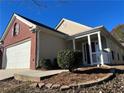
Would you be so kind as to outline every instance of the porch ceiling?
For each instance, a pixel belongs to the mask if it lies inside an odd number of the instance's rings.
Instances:
[[[84,37],[88,35],[89,34],[95,33],[100,31],[100,27],[101,28],[104,26],[100,26],[96,27],[90,30],[76,34],[69,37],[68,40],[69,40],[82,36],[83,37],[84,35]]]

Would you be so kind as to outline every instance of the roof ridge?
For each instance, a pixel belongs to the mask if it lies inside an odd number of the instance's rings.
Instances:
[[[54,31],[64,35],[68,35],[66,34],[61,32],[56,30],[56,29],[53,28],[48,26],[36,21],[26,17],[21,15],[17,13],[14,13],[14,14],[19,16],[32,23],[36,25],[41,26],[47,28],[51,30],[55,30]]]

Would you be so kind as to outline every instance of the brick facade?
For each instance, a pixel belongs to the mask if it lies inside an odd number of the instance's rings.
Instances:
[[[31,40],[31,52],[30,63],[30,67],[31,69],[35,69],[36,57],[36,33],[31,33],[33,32],[29,30],[29,26],[21,21],[15,18],[11,24],[10,25],[8,29],[8,31],[3,41],[4,41],[3,47],[4,45],[4,49],[9,46],[15,44],[24,40],[29,39]],[[14,36],[12,34],[12,28],[13,28],[15,23],[18,23],[20,26],[20,31],[18,35]]]

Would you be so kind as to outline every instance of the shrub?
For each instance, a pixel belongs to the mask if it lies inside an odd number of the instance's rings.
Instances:
[[[79,67],[81,62],[82,62],[82,53],[80,51],[76,51],[69,49],[64,49],[66,50],[62,50],[58,52],[57,56],[57,60],[59,67],[63,68],[64,69],[69,69],[69,70],[71,73],[74,69]]]
[[[52,68],[51,60],[50,59],[46,59],[42,58],[39,63],[40,63],[41,68],[50,69]]]
[[[59,69],[58,63],[57,62],[57,58],[54,58],[53,63],[54,64],[52,64],[54,69]]]

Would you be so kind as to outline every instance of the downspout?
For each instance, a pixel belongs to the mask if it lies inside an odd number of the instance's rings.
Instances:
[[[75,51],[76,50],[75,39],[75,38],[72,40],[73,44],[73,50]]]
[[[4,44],[4,42],[2,42],[2,69],[5,69],[7,65],[6,56],[6,50]]]
[[[39,31],[36,31],[36,66],[35,64],[36,68],[39,66]]]

